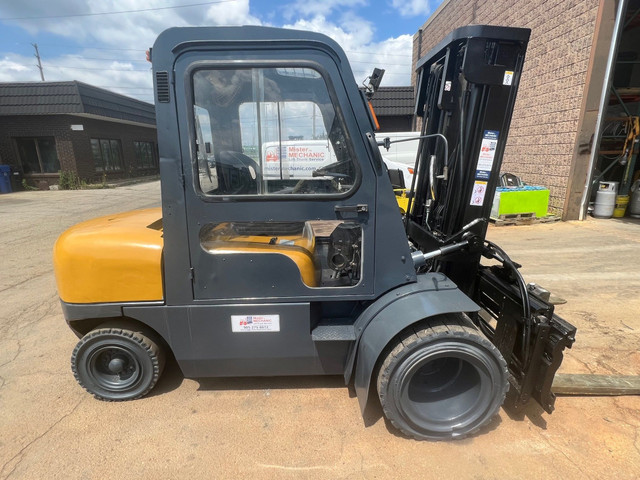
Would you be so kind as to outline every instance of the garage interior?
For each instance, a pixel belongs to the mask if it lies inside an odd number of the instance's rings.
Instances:
[[[640,0],[628,0],[620,3],[613,34],[614,42],[611,49],[610,65],[605,77],[606,87],[601,108],[601,119],[598,131],[599,140],[594,151],[593,166],[589,183],[589,202],[598,202],[598,196],[603,190],[615,189],[616,207],[614,218],[621,218],[625,216],[625,206],[627,217],[640,218],[640,164],[638,160],[640,143]]]

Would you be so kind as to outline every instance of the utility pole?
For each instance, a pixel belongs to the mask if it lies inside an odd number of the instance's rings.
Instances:
[[[38,64],[37,66],[39,70],[40,71],[41,81],[45,81],[42,64],[41,63],[41,59],[39,54],[38,45],[35,43],[31,45],[33,46],[35,50],[35,55],[33,55],[37,58]]]

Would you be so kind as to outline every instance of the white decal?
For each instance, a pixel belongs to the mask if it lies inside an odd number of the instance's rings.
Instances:
[[[512,85],[514,73],[513,71],[505,71],[505,72],[503,80],[503,85],[508,86]]]
[[[478,158],[475,178],[479,180],[489,180],[491,173],[496,152],[499,133],[498,131],[490,130],[485,130],[484,133],[480,151]]]
[[[232,332],[280,332],[280,319],[279,315],[232,315],[231,318]]]

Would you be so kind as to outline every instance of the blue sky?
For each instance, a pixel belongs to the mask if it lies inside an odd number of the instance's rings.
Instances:
[[[387,69],[382,85],[406,85],[410,84],[411,37],[443,0],[212,0],[103,0],[99,2],[88,0],[0,0],[0,81],[40,81],[32,44],[38,43],[46,80],[80,80],[147,101],[152,101],[151,77],[144,53],[161,31],[172,26],[256,24],[318,31],[329,35],[340,43],[348,55],[357,81],[362,82],[375,66]]]

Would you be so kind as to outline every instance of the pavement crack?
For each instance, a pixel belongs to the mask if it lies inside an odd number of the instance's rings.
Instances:
[[[590,374],[594,374],[595,372],[593,368],[586,362],[574,356],[573,355],[573,359],[584,366],[589,372]]]
[[[551,442],[552,441],[542,433],[538,435],[554,450],[560,453],[566,458],[568,462],[581,472],[585,477],[590,479],[593,478],[590,474],[582,469],[579,464],[578,464],[569,456],[561,449],[558,446]]]
[[[19,450],[14,456],[4,463],[0,469],[0,476],[2,476],[2,480],[7,480],[15,471],[22,461],[26,450],[32,445],[47,435],[59,424],[65,419],[74,413],[81,403],[83,403],[85,399],[83,398],[77,402],[75,406],[67,413],[61,417],[42,433],[30,441]],[[5,474],[5,470],[15,459],[17,459],[10,471]]]
[[[22,350],[22,344],[20,340],[18,338],[17,342],[18,344],[18,348],[14,356],[9,360],[1,364],[0,363],[0,368],[5,366],[13,362],[20,354]]]
[[[34,275],[22,281],[4,288],[0,289],[0,293],[17,287],[37,278],[50,274],[53,270],[47,270],[47,271]]]

